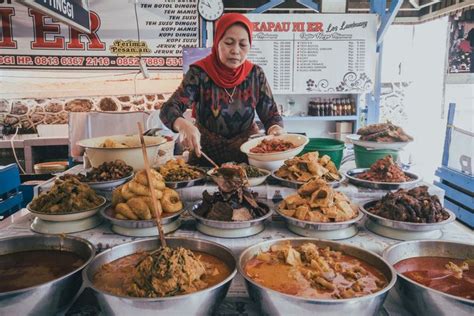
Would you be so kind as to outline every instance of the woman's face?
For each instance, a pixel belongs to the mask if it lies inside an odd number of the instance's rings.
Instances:
[[[236,68],[243,64],[247,57],[248,52],[250,48],[249,36],[244,26],[236,24],[226,30],[224,35],[218,44],[218,52],[220,61],[226,66],[230,68]]]

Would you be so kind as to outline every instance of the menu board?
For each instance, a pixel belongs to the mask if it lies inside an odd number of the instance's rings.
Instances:
[[[79,69],[138,69],[140,55],[151,70],[182,70],[182,47],[201,47],[201,20],[198,13],[196,0],[167,0],[163,1],[141,0],[135,5],[135,1],[123,0],[106,1],[96,0],[89,0],[90,33],[79,31],[41,12],[15,2],[0,3],[0,18],[4,21],[0,25],[0,68]],[[138,29],[140,33],[140,40],[138,36]]]
[[[248,18],[253,22],[254,28],[252,47],[247,58],[263,68],[274,93],[282,94],[287,93],[359,93],[371,91],[375,77],[376,55],[376,14],[303,14],[286,15],[278,14],[247,14]]]

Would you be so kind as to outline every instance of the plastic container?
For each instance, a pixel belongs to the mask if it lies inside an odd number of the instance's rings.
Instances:
[[[385,157],[390,154],[395,162],[398,157],[398,150],[386,149],[379,149],[369,150],[365,148],[358,145],[354,145],[355,162],[357,168],[370,168],[372,164],[376,162],[376,161]]]
[[[339,169],[342,159],[345,146],[344,142],[342,141],[330,138],[310,138],[309,143],[305,147],[300,155],[304,154],[304,153],[317,151],[320,157],[324,155],[328,155],[335,164],[338,169]]]
[[[36,174],[51,174],[65,171],[66,170],[68,166],[68,162],[66,161],[57,161],[53,162],[49,162],[39,163],[34,165],[34,170]]]

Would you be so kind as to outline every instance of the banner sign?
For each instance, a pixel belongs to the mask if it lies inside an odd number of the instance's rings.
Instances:
[[[0,6],[0,69],[13,68],[59,69],[139,69],[139,57],[142,56],[149,69],[158,70],[182,70],[182,47],[201,47],[201,24],[197,9],[197,0],[167,0],[161,1],[141,0],[136,6],[139,30],[138,34],[133,1],[125,0],[104,1],[96,0],[89,0],[90,18],[90,33],[79,31],[37,11],[15,2],[4,1]]]
[[[371,91],[375,81],[377,21],[375,14],[248,14],[247,17],[253,22],[254,28],[252,47],[248,58],[263,68],[274,93],[282,94],[287,93],[359,93]]]
[[[90,33],[90,24],[88,4],[88,0],[40,0],[28,1],[22,0],[21,3],[58,20],[70,25],[80,31]]]

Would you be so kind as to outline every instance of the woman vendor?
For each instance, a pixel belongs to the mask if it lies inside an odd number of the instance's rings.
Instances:
[[[252,23],[243,15],[236,13],[230,13],[222,16],[217,22],[212,50],[211,54],[191,65],[180,86],[162,107],[160,117],[163,123],[169,128],[179,133],[185,147],[195,152],[190,158],[190,163],[204,165],[208,164],[205,160],[196,158],[201,156],[201,150],[219,164],[230,161],[243,162],[247,160],[246,155],[240,152],[240,146],[248,139],[250,135],[258,133],[258,127],[254,121],[255,111],[262,122],[267,134],[278,135],[284,133],[282,119],[279,113],[270,88],[262,68],[250,62],[247,57],[252,40]],[[188,120],[184,119],[183,114],[188,108],[192,108],[195,124]]]

